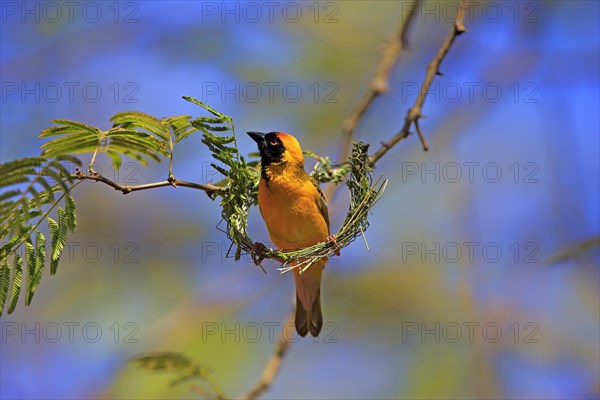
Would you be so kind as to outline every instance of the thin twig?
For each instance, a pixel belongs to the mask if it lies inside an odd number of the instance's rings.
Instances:
[[[131,186],[129,185],[121,185],[105,177],[98,173],[91,173],[85,174],[80,169],[71,177],[81,180],[90,180],[104,183],[125,194],[136,191],[168,186],[179,187],[185,187],[205,191],[209,196],[216,192],[223,192],[227,191],[227,188],[208,184],[201,184],[179,180],[170,177],[169,179],[165,181],[138,185]]]
[[[403,50],[406,50],[408,44],[407,33],[416,15],[422,0],[413,0],[408,9],[408,13],[402,20],[398,26],[396,32],[390,36],[382,53],[376,73],[372,79],[366,92],[363,96],[350,115],[343,121],[342,128],[342,135],[339,158],[340,162],[345,162],[349,155],[354,133],[359,122],[378,96],[385,93],[389,90],[389,77],[392,69]],[[332,183],[325,188],[324,193],[326,199],[330,201],[338,186]]]
[[[575,258],[596,247],[600,247],[600,236],[597,236],[581,241],[566,248],[558,252],[550,257],[548,261],[550,265],[569,260]]]
[[[286,333],[288,328],[293,326],[293,322],[295,317],[295,310],[293,310],[288,317],[276,344],[275,350],[269,359],[264,369],[260,378],[255,386],[248,392],[237,399],[242,400],[249,400],[256,399],[262,395],[265,391],[269,389],[278,373],[280,369],[283,359],[291,344],[292,334]]]
[[[374,165],[394,146],[410,134],[410,128],[414,123],[421,140],[424,150],[428,149],[420,130],[417,120],[423,117],[421,113],[423,105],[435,75],[442,75],[439,69],[441,63],[447,54],[450,48],[457,37],[466,31],[464,24],[464,11],[466,7],[467,0],[462,0],[453,26],[442,45],[433,59],[426,68],[426,75],[422,84],[418,95],[412,108],[408,110],[403,127],[396,135],[386,142],[382,142],[380,149],[375,152],[370,158],[371,164]]]

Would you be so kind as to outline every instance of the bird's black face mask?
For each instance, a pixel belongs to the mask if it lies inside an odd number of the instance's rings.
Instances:
[[[265,133],[257,132],[246,132],[257,144],[261,158],[261,174],[265,179],[269,179],[266,173],[266,169],[270,164],[282,162],[285,149],[281,140],[276,134],[276,132]]]

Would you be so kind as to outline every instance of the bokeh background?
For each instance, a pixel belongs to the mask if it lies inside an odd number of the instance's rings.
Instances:
[[[593,1],[478,2],[470,6],[465,22],[469,32],[458,39],[444,63],[424,107],[421,126],[432,149],[424,153],[414,135],[394,148],[379,164],[376,172],[390,180],[385,196],[373,211],[367,236],[371,251],[358,239],[327,266],[322,291],[326,327],[318,340],[296,338],[266,398],[561,398],[597,398],[600,392],[599,265],[599,166],[599,2]],[[0,161],[39,154],[39,133],[55,118],[78,120],[107,129],[111,115],[124,110],[140,110],[157,116],[200,115],[200,109],[182,100],[181,95],[193,95],[234,118],[242,153],[255,150],[243,132],[280,130],[296,134],[305,149],[337,159],[343,121],[368,87],[386,37],[394,31],[409,5],[400,1],[228,3],[216,2],[17,2],[1,2],[1,74]],[[239,396],[254,384],[273,350],[275,337],[291,308],[292,276],[278,274],[276,264],[266,263],[266,276],[246,258],[239,262],[226,258],[229,245],[219,229],[220,207],[200,191],[165,188],[123,196],[104,185],[87,183],[77,188],[78,227],[56,276],[44,278],[30,308],[21,304],[12,315],[1,317],[0,397],[6,399],[159,398],[200,398],[210,387],[200,380],[169,387],[174,375],[146,372],[127,361],[146,352],[177,351],[207,366],[227,396]],[[379,98],[359,124],[355,138],[372,143],[373,150],[399,130],[429,62],[445,38],[455,15],[456,3],[425,1],[409,34],[410,50],[402,53],[390,77],[390,92]],[[175,175],[180,179],[203,182],[219,180],[199,136],[192,136],[175,148]],[[127,162],[116,172],[103,157],[98,164],[104,175],[129,185],[166,179],[166,162],[144,168]],[[330,207],[333,230],[341,224],[347,208],[347,191],[342,187]],[[268,241],[257,209],[252,212],[249,229],[256,240]]]

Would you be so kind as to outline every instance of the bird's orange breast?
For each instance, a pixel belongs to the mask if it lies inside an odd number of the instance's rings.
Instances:
[[[260,183],[258,200],[261,213],[264,219],[272,241],[279,249],[290,249],[306,247],[325,240],[329,233],[326,221],[320,211],[318,205],[320,194],[311,181],[300,177],[283,177],[279,176],[266,182],[263,178]]]

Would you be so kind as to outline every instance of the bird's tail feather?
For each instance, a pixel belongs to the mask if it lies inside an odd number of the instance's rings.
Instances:
[[[295,324],[298,334],[303,337],[310,331],[312,336],[317,337],[322,329],[323,323],[323,319],[320,301],[320,290],[319,290],[311,306],[310,313],[305,309],[297,293],[296,298],[296,305]]]

